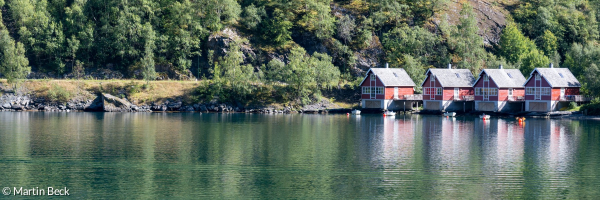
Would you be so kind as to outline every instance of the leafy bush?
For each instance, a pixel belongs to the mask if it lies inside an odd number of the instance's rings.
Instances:
[[[580,109],[582,111],[586,111],[587,113],[587,115],[600,115],[600,103],[599,99],[593,99],[591,103],[583,105]]]
[[[48,97],[51,101],[62,103],[64,103],[68,101],[72,98],[73,94],[69,91],[62,87],[55,84],[53,84],[51,89],[47,91]]]
[[[577,103],[575,102],[570,102],[568,106],[569,111],[571,109],[573,109],[577,107]]]
[[[133,82],[131,82],[124,87],[126,87],[127,95],[130,96],[139,93],[144,89],[146,84],[138,84],[132,81]]]

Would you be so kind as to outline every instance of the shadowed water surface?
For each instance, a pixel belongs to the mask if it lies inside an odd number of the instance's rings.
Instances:
[[[534,198],[598,198],[600,192],[600,122],[588,120],[576,121],[569,120],[529,119],[523,124],[509,118],[497,118],[484,122],[477,118],[462,117],[452,118],[412,115],[383,118],[379,115],[350,116],[340,115],[304,115],[214,114],[184,113],[78,113],[0,112],[0,187],[47,188],[68,188],[71,197],[120,199],[143,198],[182,198],[186,199],[209,198],[375,198],[479,199]]]

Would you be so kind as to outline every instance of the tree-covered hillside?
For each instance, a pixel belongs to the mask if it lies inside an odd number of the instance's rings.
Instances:
[[[416,83],[421,83],[427,68],[445,66],[451,62],[454,67],[470,69],[476,75],[482,68],[495,68],[501,64],[508,68],[519,68],[527,77],[534,67],[546,67],[551,63],[557,66],[570,68],[583,84],[586,94],[600,93],[600,51],[598,18],[600,14],[600,0],[502,0],[498,1],[400,0],[140,0],[0,0],[0,74],[11,80],[25,77],[30,71],[55,74],[59,77],[80,77],[91,70],[108,69],[121,72],[127,78],[142,78],[152,80],[166,71],[182,74],[178,78],[209,79],[232,87],[238,94],[252,93],[251,83],[274,83],[288,85],[298,97],[304,97],[317,90],[350,82],[356,83],[369,67],[380,67],[387,62],[392,67],[404,67]]]

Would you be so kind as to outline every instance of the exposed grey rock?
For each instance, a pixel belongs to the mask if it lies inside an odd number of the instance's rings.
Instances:
[[[181,106],[182,106],[182,102],[180,101],[176,102],[169,103],[168,106],[167,104],[168,109],[172,111],[176,111],[180,110]]]
[[[241,38],[238,32],[235,28],[228,27],[219,32],[216,32],[210,35],[206,44],[208,49],[214,52],[213,56],[213,60],[216,60],[221,57],[225,56],[228,52],[231,44],[235,41],[240,41]],[[249,64],[257,57],[254,51],[250,45],[246,40],[241,43],[235,44],[238,45],[243,53],[242,58],[243,56],[244,64]]]
[[[109,94],[104,93],[102,94],[103,100],[103,110],[106,112],[126,112],[131,110],[131,103],[123,99],[114,96]]]
[[[180,108],[180,111],[191,112],[195,111],[195,109],[191,106],[184,106]]]
[[[101,95],[100,97],[99,95],[96,99],[87,101],[85,105],[83,106],[83,110],[88,111],[103,111],[103,103]]]
[[[11,107],[11,109],[18,110],[22,110],[23,107],[19,104],[13,104]]]
[[[202,112],[207,112],[208,110],[206,106],[204,105],[200,105],[200,107],[199,111]]]

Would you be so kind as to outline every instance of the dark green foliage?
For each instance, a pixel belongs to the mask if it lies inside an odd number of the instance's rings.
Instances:
[[[483,62],[486,56],[483,46],[483,39],[478,34],[479,29],[477,25],[476,15],[469,3],[464,3],[459,15],[463,16],[458,24],[450,30],[450,37],[448,40],[449,46],[453,54],[453,62],[456,63],[458,68],[469,69],[472,73],[477,74],[483,66]]]
[[[347,44],[347,43],[352,41],[352,37],[354,37],[354,32],[356,27],[355,20],[348,15],[345,15],[339,19],[337,23],[337,36]]]
[[[356,63],[356,57],[354,56],[354,52],[347,46],[336,40],[333,41],[333,46],[330,51],[332,51],[330,53],[333,59],[333,63],[338,66],[339,66],[340,71],[343,73],[350,73],[351,71],[351,67],[353,67]]]
[[[600,94],[600,80],[597,78],[600,74],[600,69],[597,67],[600,66],[600,45],[591,42],[584,45],[579,44],[575,43],[566,54],[565,60],[563,64],[564,67],[568,67],[572,72],[579,80],[582,83],[583,87],[582,89],[584,93],[591,95],[595,95]]]
[[[575,102],[570,102],[568,106],[568,109],[573,109],[577,107],[577,103]]]
[[[256,29],[258,25],[262,22],[263,18],[267,16],[266,12],[264,7],[257,7],[253,5],[255,4],[251,4],[251,5],[244,8],[242,22],[246,27],[247,28],[252,30]]]
[[[435,62],[437,56],[441,57],[445,56],[437,54],[444,51],[438,51],[441,41],[439,37],[420,27],[413,27],[403,26],[405,27],[396,28],[385,34],[384,35],[382,42],[386,51],[387,61],[394,66],[401,65],[404,61],[405,55],[409,55],[415,58],[420,59],[425,62]]]
[[[416,85],[415,90],[415,92],[420,93],[422,92],[422,87],[419,85],[425,80],[426,76],[425,74],[426,70],[425,67],[422,63],[415,59],[410,55],[405,54],[403,58],[404,62],[402,66],[407,73],[411,78]]]
[[[587,115],[600,115],[600,100],[599,98],[595,98],[597,99],[592,100],[592,102],[588,104],[581,106],[580,111],[582,111],[586,112]]]
[[[273,44],[279,46],[286,44],[287,42],[291,40],[291,32],[290,30],[294,24],[288,20],[282,10],[276,9],[274,10],[272,19],[267,22],[268,23],[263,23],[262,29],[264,32],[263,38],[265,41],[269,41]]]
[[[337,84],[340,76],[340,71],[330,62],[332,61],[331,57],[325,54],[315,53],[310,57],[303,48],[298,47],[292,49],[289,58],[290,62],[284,65],[278,61],[271,61],[269,64],[269,72],[266,76],[271,78],[275,81],[285,82],[288,86],[294,95],[293,99],[300,99],[302,103],[309,103],[310,94],[319,93],[320,89],[328,88]]]
[[[505,14],[508,24],[504,29],[498,44],[484,45],[478,24],[483,22],[471,6],[473,1],[464,1],[459,13],[445,5],[458,3],[446,0],[300,0],[296,1],[270,0],[243,1],[229,0],[108,0],[100,1],[78,0],[67,1],[27,0],[0,0],[0,73],[11,82],[24,78],[30,70],[53,73],[61,76],[70,73],[79,78],[86,70],[108,68],[128,74],[140,74],[148,81],[156,79],[155,69],[170,68],[183,74],[193,70],[195,75],[214,79],[207,87],[223,87],[216,96],[222,98],[227,95],[240,99],[252,99],[257,84],[264,82],[284,88],[280,98],[292,100],[308,99],[320,89],[333,86],[342,78],[345,83],[363,78],[356,66],[371,62],[389,62],[391,66],[404,68],[415,82],[421,82],[423,71],[429,67],[442,67],[451,62],[455,67],[469,69],[476,75],[483,68],[495,68],[502,64],[506,68],[519,68],[526,76],[536,67],[547,67],[549,63],[571,69],[583,85],[582,92],[593,95],[600,93],[600,83],[597,78],[600,74],[600,27],[597,20],[600,15],[600,0],[518,0]],[[244,44],[229,41],[224,45],[228,49],[215,49],[208,43],[209,35],[223,36],[225,28],[237,31],[241,39],[247,39]],[[493,2],[494,6],[507,8],[504,3]],[[303,49],[319,52],[308,55]],[[446,14],[457,19],[447,20]],[[247,52],[248,47],[252,48],[253,54]],[[272,55],[281,56],[274,60]]]
[[[14,41],[10,36],[6,30],[0,30],[0,73],[4,75],[7,79],[9,83],[13,83],[19,79],[24,79],[30,71],[29,62],[25,56],[25,49],[22,43]]]

